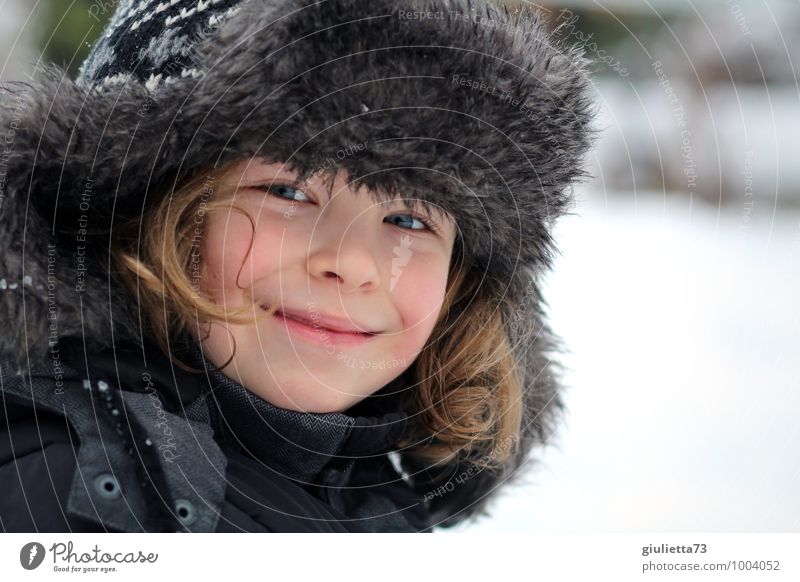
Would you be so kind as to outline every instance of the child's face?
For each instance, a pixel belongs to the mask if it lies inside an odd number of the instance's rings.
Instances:
[[[264,399],[279,407],[306,412],[341,412],[386,385],[410,366],[426,344],[440,313],[457,229],[451,217],[435,218],[440,233],[433,233],[419,219],[427,215],[407,210],[400,200],[375,205],[365,191],[355,192],[340,173],[329,194],[318,175],[296,189],[286,185],[296,176],[278,164],[268,165],[257,160],[238,163],[230,179],[240,188],[231,203],[246,208],[256,225],[254,234],[249,220],[238,211],[215,211],[205,215],[202,257],[208,277],[206,285],[215,301],[228,307],[277,305],[279,310],[298,312],[313,323],[296,325],[277,315],[253,324],[213,324],[203,346],[207,357],[218,367],[230,358],[235,337],[236,355],[224,372]],[[324,327],[323,316],[341,318],[343,324],[378,333],[371,336],[335,333]]]

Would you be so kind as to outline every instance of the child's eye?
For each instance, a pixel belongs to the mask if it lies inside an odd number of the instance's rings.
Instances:
[[[412,222],[415,220],[423,226],[423,229],[416,228],[412,228],[409,230],[422,230],[427,229],[435,233],[436,232],[436,228],[433,224],[422,218],[416,217],[412,215],[408,214],[395,214],[388,217],[388,218],[392,224],[397,224],[397,221],[391,219],[395,217],[407,218],[411,220],[407,222]]]
[[[313,200],[300,190],[287,185],[279,184],[274,184],[272,185],[266,185],[261,188],[270,193],[274,193],[277,197],[297,202],[310,202]],[[298,200],[290,196],[292,192],[300,193],[306,200]]]

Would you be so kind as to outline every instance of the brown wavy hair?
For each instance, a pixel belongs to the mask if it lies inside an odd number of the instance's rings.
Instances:
[[[403,453],[427,464],[447,463],[459,457],[482,469],[498,468],[516,452],[521,439],[523,408],[523,385],[506,330],[498,300],[482,282],[481,272],[464,256],[460,233],[455,242],[449,268],[447,288],[439,318],[425,347],[407,372],[411,383],[404,392],[404,407],[409,417],[409,432],[398,445]],[[168,347],[194,326],[213,321],[246,324],[272,315],[277,307],[254,314],[251,305],[229,310],[213,301],[195,281],[205,279],[205,270],[198,252],[205,214],[218,209],[233,209],[242,212],[256,229],[253,220],[244,209],[231,202],[237,189],[226,182],[233,162],[218,168],[202,170],[158,199],[139,217],[133,218],[121,226],[112,253],[115,274],[142,314],[144,327],[168,357],[180,368],[197,372],[176,358]]]

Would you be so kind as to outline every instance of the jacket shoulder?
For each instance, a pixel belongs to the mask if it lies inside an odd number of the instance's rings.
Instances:
[[[4,491],[0,499],[0,526],[4,532],[95,532],[107,530],[94,523],[68,513],[66,507],[76,467],[76,450],[80,439],[65,417],[49,411],[35,408],[31,402],[10,394],[3,393],[0,420],[0,490]]]
[[[91,531],[111,531],[130,532],[183,530],[179,517],[184,510],[186,495],[172,496],[157,475],[164,475],[158,460],[159,438],[145,416],[153,407],[148,396],[117,389],[110,378],[98,377],[93,371],[87,378],[65,364],[62,376],[57,382],[46,368],[34,367],[26,375],[9,372],[4,367],[1,387],[4,408],[9,412],[2,429],[6,445],[4,483],[16,481],[23,507],[27,499],[29,485],[18,475],[21,469],[28,475],[41,475],[40,484],[51,489],[50,500],[68,525],[61,531],[76,531],[70,524],[91,524]],[[215,522],[217,515],[212,509],[201,509],[190,513],[197,525],[189,531],[208,531],[208,521]],[[61,450],[58,467],[59,485],[55,486],[47,471],[51,471],[49,459],[57,448]],[[50,434],[50,442],[39,442],[40,435]],[[32,532],[38,527],[28,524]]]

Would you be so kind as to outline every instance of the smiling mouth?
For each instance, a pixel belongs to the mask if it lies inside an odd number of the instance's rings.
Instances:
[[[286,314],[280,310],[276,310],[273,317],[294,322],[313,330],[323,331],[336,337],[369,338],[378,335],[378,333],[366,332],[357,332],[339,331],[325,327],[315,321],[301,318],[291,315]],[[263,310],[268,311],[268,306],[264,305],[259,305]]]

